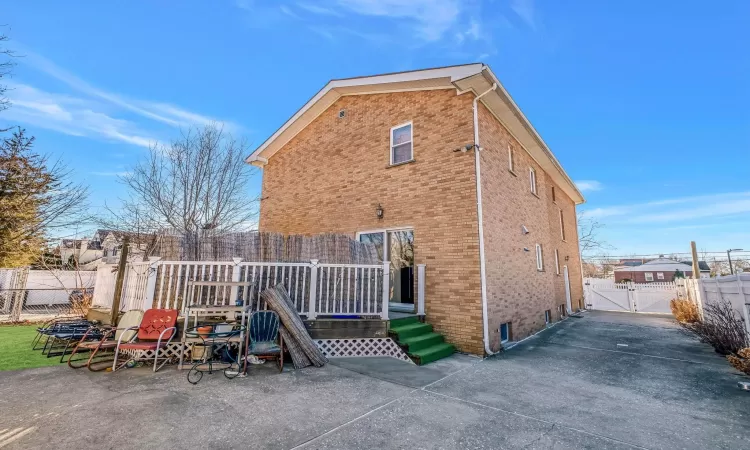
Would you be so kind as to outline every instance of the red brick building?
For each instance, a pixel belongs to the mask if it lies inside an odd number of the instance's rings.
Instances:
[[[631,281],[637,283],[670,282],[674,280],[676,271],[680,271],[684,277],[692,277],[693,272],[690,264],[665,258],[660,258],[635,266],[621,266],[614,269],[615,282],[622,282]]]
[[[426,264],[425,291],[426,321],[460,350],[481,355],[499,350],[506,340],[520,340],[582,305],[582,281],[575,209],[585,199],[490,69],[481,63],[458,66],[331,81],[246,159],[263,170],[259,229],[290,234],[343,233],[377,245],[386,261],[391,260],[392,304],[400,308],[413,303],[411,269],[418,264]]]

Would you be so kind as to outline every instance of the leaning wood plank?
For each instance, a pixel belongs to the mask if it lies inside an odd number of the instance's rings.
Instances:
[[[296,341],[315,367],[321,367],[327,363],[327,360],[308,333],[301,319],[294,308],[286,290],[282,284],[264,290],[260,297],[267,303],[269,308],[277,312],[283,324],[289,333],[291,338]]]
[[[297,342],[289,333],[283,325],[279,330],[285,345],[291,356],[295,369],[301,369],[313,365]]]

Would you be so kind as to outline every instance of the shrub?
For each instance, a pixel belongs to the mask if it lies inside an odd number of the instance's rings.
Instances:
[[[738,317],[730,302],[725,299],[719,302],[710,304],[704,307],[704,319],[696,322],[682,324],[687,328],[697,334],[703,342],[709,343],[714,347],[715,351],[723,355],[738,354],[739,351],[750,346],[748,336],[743,319]]]
[[[700,319],[699,312],[696,304],[690,300],[674,298],[670,302],[670,306],[673,316],[681,323],[686,324],[698,322]]]
[[[736,355],[728,355],[727,358],[731,364],[733,366],[737,369],[750,376],[750,348],[744,348],[739,350]]]

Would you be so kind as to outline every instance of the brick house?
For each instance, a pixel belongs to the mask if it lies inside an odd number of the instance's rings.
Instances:
[[[425,320],[461,351],[483,355],[498,351],[506,341],[521,340],[582,305],[582,282],[575,207],[585,200],[548,148],[486,64],[465,65],[331,81],[247,158],[247,162],[263,169],[259,230],[290,234],[343,233],[377,245],[382,258],[391,262],[391,310],[413,311],[415,281],[414,266],[425,264]]]
[[[621,266],[614,269],[615,283],[630,281],[637,283],[670,282],[674,280],[675,273],[679,270],[686,277],[692,277],[693,272],[691,262],[682,262],[665,258],[659,258],[634,266]]]

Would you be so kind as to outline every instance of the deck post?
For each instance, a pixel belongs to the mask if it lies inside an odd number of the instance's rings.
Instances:
[[[424,316],[425,314],[425,264],[417,264],[417,304],[417,315]]]
[[[390,261],[383,262],[383,277],[382,275],[383,282],[382,303],[381,318],[384,320],[388,320],[389,316],[388,315],[389,304],[390,294]]]
[[[152,256],[148,258],[149,260],[148,277],[143,301],[142,310],[145,311],[152,308],[155,294],[156,282],[160,257]]]
[[[238,282],[240,281],[241,271],[242,271],[239,265],[243,259],[239,257],[235,257],[232,260],[234,264],[232,268],[231,282]],[[230,305],[234,305],[236,300],[239,298],[239,286],[233,285],[230,291]]]
[[[310,264],[311,271],[309,287],[309,301],[307,319],[310,320],[314,320],[316,317],[316,296],[317,290],[318,268],[318,264],[319,260],[313,259]]]

